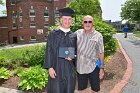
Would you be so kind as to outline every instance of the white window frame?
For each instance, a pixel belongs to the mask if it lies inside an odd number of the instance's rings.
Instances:
[[[30,36],[30,40],[35,41],[36,41],[36,37],[37,36]],[[35,37],[35,38],[32,39],[32,37]]]

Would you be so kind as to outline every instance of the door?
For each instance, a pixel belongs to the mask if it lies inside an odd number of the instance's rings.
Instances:
[[[13,43],[17,43],[17,37],[13,37]]]

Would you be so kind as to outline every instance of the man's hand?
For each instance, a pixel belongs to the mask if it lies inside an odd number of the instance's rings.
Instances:
[[[55,31],[56,30],[57,32],[60,28],[60,27],[61,26],[56,27]]]
[[[102,79],[103,79],[104,75],[104,70],[105,69],[101,68],[99,74],[99,78]]]
[[[66,60],[71,61],[72,61],[72,59],[68,57],[69,58],[65,58]]]
[[[49,68],[49,74],[51,78],[56,78],[56,73],[54,69],[53,68]]]

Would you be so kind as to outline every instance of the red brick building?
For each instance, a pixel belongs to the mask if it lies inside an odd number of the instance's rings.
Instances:
[[[21,43],[38,42],[45,41],[48,30],[48,28],[54,24],[59,20],[59,14],[58,9],[60,9],[66,6],[66,4],[70,2],[72,0],[6,0],[7,16],[8,17],[0,17],[0,42],[4,42],[7,41],[10,43]]]

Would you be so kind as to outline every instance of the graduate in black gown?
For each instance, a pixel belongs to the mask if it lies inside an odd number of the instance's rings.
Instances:
[[[61,20],[61,24],[62,24],[59,30],[60,31],[50,31],[49,35],[48,36],[46,47],[45,64],[44,63],[45,68],[47,68],[49,72],[49,75],[47,89],[47,93],[74,93],[76,80],[76,73],[74,63],[74,59],[70,58],[63,58],[59,57],[59,48],[62,47],[71,47],[76,48],[76,35],[75,35],[70,31],[70,27],[72,22],[72,14],[74,14],[74,11],[70,8],[65,8],[58,10],[62,13]],[[75,50],[76,52],[76,49]]]

